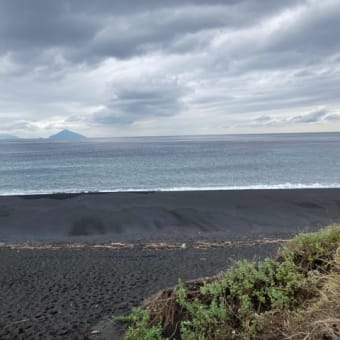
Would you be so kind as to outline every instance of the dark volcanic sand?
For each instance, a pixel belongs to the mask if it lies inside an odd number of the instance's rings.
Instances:
[[[166,192],[122,192],[114,193],[66,194],[0,197],[0,242],[44,241],[51,240],[67,241],[71,239],[96,241],[119,240],[161,239],[178,240],[216,236],[224,238],[237,237],[241,235],[264,235],[282,233],[294,233],[299,230],[314,229],[338,220],[340,216],[340,189],[296,189],[292,190],[245,190]]]
[[[215,274],[226,267],[227,257],[250,258],[273,254],[278,244],[268,244],[206,249],[147,250],[140,247],[132,249],[95,249],[91,248],[51,250],[6,249],[6,243],[17,243],[40,244],[76,241],[91,244],[113,241],[131,242],[150,241],[186,242],[190,245],[198,240],[224,240],[248,238],[275,237],[286,238],[301,230],[313,230],[340,219],[340,189],[296,190],[266,190],[163,192],[89,194],[70,194],[0,197],[0,298],[0,339],[86,339],[88,334],[98,323],[114,314],[127,313],[132,306],[140,304],[142,300],[159,290],[175,284],[178,278],[189,279]],[[119,338],[116,333],[111,339]]]
[[[101,320],[126,313],[134,306],[138,305],[146,298],[160,289],[176,284],[179,277],[189,279],[212,275],[226,268],[228,257],[243,258],[256,258],[274,254],[278,244],[261,244],[254,246],[239,246],[222,248],[161,250],[131,249],[116,250],[108,249],[99,250],[95,249],[31,250],[21,250],[0,248],[0,339],[87,339],[90,332]],[[120,339],[120,334],[115,331],[110,339]]]

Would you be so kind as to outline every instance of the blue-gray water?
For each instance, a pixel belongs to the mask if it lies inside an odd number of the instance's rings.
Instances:
[[[184,137],[167,137],[92,139],[77,141],[25,140],[0,141],[0,194],[46,193],[55,192],[150,190],[170,190],[246,188],[335,187],[340,187],[340,133],[319,133],[315,134],[247,135]]]

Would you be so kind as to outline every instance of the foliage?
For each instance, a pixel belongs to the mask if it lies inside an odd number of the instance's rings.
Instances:
[[[322,272],[330,270],[333,262],[333,258],[336,251],[340,244],[340,225],[331,225],[317,232],[309,233],[302,233],[295,236],[292,240],[288,241],[285,247],[283,247],[279,253],[283,257],[288,257],[292,258],[294,262],[301,270],[306,271],[314,270],[316,269]]]
[[[304,278],[290,259],[280,263],[268,258],[260,262],[239,261],[230,269],[226,271],[221,279],[203,285],[200,289],[200,296],[203,301],[205,296],[209,296],[210,304],[203,303],[197,298],[191,301],[187,299],[183,283],[179,282],[177,289],[178,301],[181,307],[190,313],[189,320],[182,322],[181,334],[183,339],[221,339],[227,335],[231,338],[239,338],[240,334],[245,339],[254,334],[261,326],[258,321],[258,314],[275,309],[289,309],[296,306],[298,302],[298,292],[305,288],[308,280]]]
[[[131,340],[138,339],[164,339],[165,334],[170,338],[189,340],[222,339],[255,339],[265,326],[266,315],[271,315],[295,312],[303,307],[308,299],[317,296],[317,291],[321,284],[321,276],[337,270],[339,266],[340,226],[333,225],[318,232],[300,234],[295,237],[279,250],[279,255],[276,260],[268,258],[258,262],[239,261],[217,278],[204,281],[198,281],[194,284],[179,282],[175,289],[166,293],[166,299],[160,298],[143,309],[134,309],[130,316],[122,318],[131,323],[125,335],[125,339]],[[166,303],[169,308],[163,308]]]
[[[132,312],[128,316],[124,316],[114,317],[115,320],[129,323],[134,325],[128,328],[125,334],[124,339],[129,340],[135,340],[139,339],[148,340],[167,340],[162,335],[162,330],[161,323],[155,326],[149,326],[150,314],[148,310],[144,309],[137,307],[139,308],[133,308]]]

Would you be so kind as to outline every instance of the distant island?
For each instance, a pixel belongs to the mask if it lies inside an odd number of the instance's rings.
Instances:
[[[0,134],[0,140],[7,140],[18,139],[18,137],[14,135],[6,134]]]
[[[86,137],[82,135],[67,129],[64,129],[58,133],[50,136],[49,139],[85,139]]]

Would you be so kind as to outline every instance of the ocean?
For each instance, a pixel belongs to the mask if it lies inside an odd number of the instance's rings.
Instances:
[[[340,187],[340,133],[311,133],[307,134],[276,134],[164,137],[147,137],[73,140],[60,141],[43,139],[0,141],[0,195],[32,194],[70,192],[151,191],[230,189],[291,188],[301,188]]]

